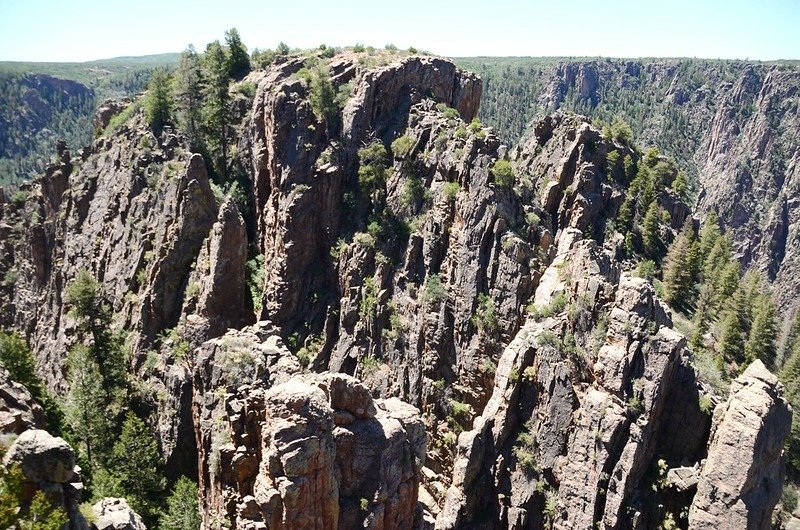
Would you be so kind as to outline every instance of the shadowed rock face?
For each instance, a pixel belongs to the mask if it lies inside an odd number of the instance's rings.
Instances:
[[[338,90],[349,82],[352,89],[339,117],[324,122],[313,112],[300,58],[291,58],[249,78],[259,83],[250,113],[242,112],[237,164],[250,173],[254,211],[244,220],[231,200],[215,200],[202,159],[169,130],[156,139],[137,117],[113,137],[100,139],[78,160],[65,151],[23,206],[3,204],[0,233],[25,215],[39,218],[22,232],[1,265],[19,269],[20,280],[0,302],[9,320],[28,333],[49,387],[64,390],[60,366],[76,330],[60,293],[79,269],[87,268],[101,280],[120,324],[134,330],[132,369],[151,385],[152,425],[170,471],[198,475],[204,529],[230,524],[241,529],[338,528],[650,528],[688,511],[697,522],[725,511],[732,524],[744,521],[763,529],[780,492],[782,447],[791,419],[776,380],[756,364],[733,383],[730,398],[713,419],[700,408],[700,397],[721,401],[699,381],[684,338],[672,329],[672,316],[649,281],[629,275],[620,259],[623,237],[612,228],[629,183],[623,160],[639,154],[605,137],[583,117],[558,112],[535,125],[533,135],[510,153],[492,131],[469,121],[476,114],[481,80],[441,59],[410,57],[371,70],[348,55],[330,62],[331,81]],[[392,147],[387,156],[384,187],[369,197],[360,189],[358,149],[375,140]],[[264,252],[263,314],[252,316],[245,282],[248,245]],[[669,244],[691,210],[669,189],[656,198],[671,220],[660,225],[659,239]],[[583,94],[597,93],[591,72],[575,70]],[[176,326],[192,349],[187,356],[174,353],[185,345],[164,332]],[[503,183],[500,159],[511,164],[518,188]],[[153,347],[156,363],[146,368],[143,357]],[[725,446],[729,431],[742,445]]]

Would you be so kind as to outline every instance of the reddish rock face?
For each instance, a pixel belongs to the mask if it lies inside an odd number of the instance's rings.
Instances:
[[[28,333],[49,388],[64,390],[63,358],[75,338],[75,325],[61,294],[79,269],[88,269],[100,280],[120,326],[131,329],[132,369],[148,388],[159,445],[172,473],[198,473],[204,528],[274,529],[279,528],[566,528],[652,526],[691,507],[697,522],[732,506],[726,515],[767,521],[778,490],[742,482],[747,469],[765,485],[781,480],[780,449],[790,422],[775,379],[756,372],[734,383],[727,411],[753,416],[740,426],[745,454],[734,467],[718,435],[735,427],[728,417],[713,419],[700,408],[700,396],[719,401],[692,366],[691,355],[650,281],[632,276],[621,261],[623,238],[613,227],[629,181],[625,160],[640,157],[634,149],[605,137],[583,117],[558,112],[534,126],[534,136],[510,153],[491,130],[473,122],[481,91],[480,79],[441,59],[408,56],[371,69],[347,55],[330,63],[330,80],[339,92],[350,82],[350,96],[338,116],[322,120],[313,109],[301,57],[290,58],[248,78],[259,85],[249,114],[244,98],[235,100],[238,167],[251,181],[244,219],[232,200],[216,200],[201,156],[170,130],[155,138],[138,115],[111,138],[100,138],[79,161],[64,151],[24,204],[1,204],[0,230],[4,270],[18,269],[20,279],[0,296],[0,317]],[[359,180],[359,149],[376,141],[387,150],[380,184],[373,190]],[[248,247],[264,253],[262,314],[252,315],[246,282]],[[668,189],[655,199],[672,220],[660,226],[659,237],[668,244],[689,214],[690,208]],[[587,98],[597,93],[599,70],[588,67],[563,71]],[[736,484],[723,502],[712,484],[717,477]],[[757,80],[742,81],[742,94],[757,86]]]

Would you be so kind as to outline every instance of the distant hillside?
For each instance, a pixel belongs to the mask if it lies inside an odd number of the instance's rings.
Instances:
[[[79,63],[0,62],[0,186],[14,188],[19,182],[28,180],[41,171],[53,155],[57,138],[65,139],[70,148],[74,150],[88,144],[92,136],[92,117],[99,103],[109,98],[118,98],[137,93],[144,89],[153,70],[160,67],[172,68],[177,62],[179,54],[160,54],[140,57],[123,57]]]

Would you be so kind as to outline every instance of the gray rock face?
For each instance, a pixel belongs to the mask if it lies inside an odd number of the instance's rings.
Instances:
[[[75,477],[74,471],[75,465],[75,455],[70,445],[61,438],[54,437],[44,430],[31,429],[22,433],[11,446],[5,456],[3,462],[5,466],[16,464],[20,466],[26,481],[36,483],[50,482],[63,484],[72,481]]]
[[[140,516],[134,512],[123,498],[103,498],[91,507],[96,519],[92,524],[93,530],[147,530]]]
[[[733,381],[728,401],[716,409],[707,457],[701,469],[697,490],[689,514],[690,525],[696,529],[727,528],[767,529],[771,527],[771,513],[780,498],[783,481],[783,445],[790,428],[792,411],[780,394],[780,382],[757,360],[748,366],[744,373]]]
[[[42,409],[24,386],[11,380],[8,371],[0,364],[0,434],[19,434],[29,429],[40,429],[44,427],[44,413]]]

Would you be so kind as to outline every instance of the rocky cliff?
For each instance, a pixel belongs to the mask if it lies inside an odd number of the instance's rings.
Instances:
[[[27,201],[2,205],[3,267],[2,322],[27,334],[47,386],[64,392],[64,358],[78,336],[63,290],[82,269],[99,279],[131,352],[130,370],[149,395],[150,424],[171,474],[198,474],[204,528],[588,528],[655,528],[670,521],[683,527],[721,515],[766,529],[782,483],[781,449],[792,418],[778,381],[757,363],[734,381],[728,398],[700,382],[684,337],[672,329],[672,315],[649,280],[632,276],[633,260],[623,261],[625,239],[614,227],[632,178],[623,160],[639,163],[639,152],[599,131],[584,117],[561,112],[543,119],[522,145],[510,151],[492,131],[474,120],[482,91],[480,79],[442,59],[412,56],[369,67],[354,53],[327,63],[331,87],[350,96],[334,116],[317,111],[305,72],[307,58],[291,57],[245,80],[258,84],[250,112],[239,113],[237,162],[248,174],[253,209],[242,215],[231,198],[216,197],[203,160],[174,129],[154,135],[137,112],[116,135],[100,138],[73,159],[65,147],[43,177],[25,188]],[[667,245],[691,213],[676,193],[665,187],[655,199],[663,211],[657,235]],[[261,309],[254,315],[245,284],[248,244],[264,253]],[[708,403],[719,404],[712,418]]]
[[[577,111],[610,122],[617,116],[631,124],[638,143],[656,146],[672,157],[692,176],[696,190],[695,210],[700,218],[713,210],[734,233],[735,249],[743,266],[763,271],[775,282],[777,303],[793,307],[798,293],[797,223],[797,186],[800,143],[798,136],[800,71],[794,63],[751,63],[739,61],[670,60],[563,60],[521,59],[517,61],[464,59],[463,63],[487,73],[490,81],[485,96],[490,103],[481,117],[500,130],[516,136],[546,114],[558,109]],[[525,109],[524,119],[511,109]]]

